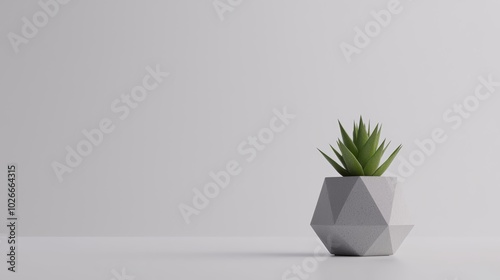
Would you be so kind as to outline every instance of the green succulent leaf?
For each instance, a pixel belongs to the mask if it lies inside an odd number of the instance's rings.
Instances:
[[[342,154],[344,160],[346,164],[347,170],[348,171],[350,176],[363,176],[364,174],[363,168],[355,156],[342,142],[338,141],[338,145]]]
[[[389,157],[374,173],[373,176],[380,176],[385,172],[392,162],[402,147],[402,145],[399,145],[398,147]]]
[[[378,125],[377,125],[374,130],[372,134],[369,137],[365,144],[359,151],[357,158],[361,165],[365,166],[368,161],[374,154],[376,152],[380,134],[378,130]]]
[[[365,124],[364,125],[363,121],[361,116],[360,119],[356,142],[355,144],[357,148],[357,149],[361,149],[364,145],[368,139],[368,135]]]
[[[354,122],[353,137],[353,142],[356,143],[357,141],[358,125]]]
[[[380,125],[379,123],[378,132],[377,131],[378,135],[377,137],[374,145],[377,147],[378,147],[381,133],[382,127],[381,123]]]
[[[336,162],[331,158],[323,152],[322,151],[318,149],[318,150],[325,158],[334,168],[341,176],[349,176],[349,174],[346,169],[345,169]]]
[[[339,120],[339,126],[341,131],[343,142],[348,149],[350,150],[353,155],[357,155],[358,153],[358,149],[351,138],[349,136],[340,122]]]
[[[373,174],[377,169],[379,167],[380,161],[383,155],[386,150],[388,145],[386,147],[385,144],[385,139],[373,155],[368,161],[364,167],[364,172],[366,176],[373,176]]]
[[[346,167],[346,165],[344,160],[342,156],[334,147],[330,145],[331,148],[334,152],[339,160],[342,164],[345,169]]]

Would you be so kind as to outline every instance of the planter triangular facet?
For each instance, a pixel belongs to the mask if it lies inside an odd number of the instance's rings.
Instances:
[[[313,229],[331,254],[355,256],[381,256],[394,254],[414,226],[409,221],[401,191],[397,186],[397,179],[392,177],[358,176],[352,177],[333,177],[325,179],[311,223]]]

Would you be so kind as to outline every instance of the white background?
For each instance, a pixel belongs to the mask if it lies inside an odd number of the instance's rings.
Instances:
[[[400,161],[416,149],[415,140],[429,137],[436,127],[442,127],[449,137],[402,185],[416,224],[413,236],[498,236],[500,232],[497,214],[500,210],[497,169],[500,156],[500,120],[499,116],[500,88],[454,131],[441,115],[473,93],[480,76],[491,75],[500,82],[499,1],[401,1],[402,12],[393,16],[390,24],[348,63],[338,46],[343,42],[353,44],[355,26],[361,28],[372,19],[370,12],[386,8],[388,1],[262,0],[245,1],[220,19],[211,1],[73,1],[60,8],[57,15],[16,53],[7,37],[9,32],[21,33],[22,17],[31,18],[40,8],[35,1],[1,1],[0,9],[0,93],[1,133],[0,154],[2,181],[6,179],[6,165],[12,161],[18,163],[20,235],[29,236],[150,236],[194,235],[199,236],[314,236],[309,224],[324,177],[338,175],[315,149],[327,149],[339,136],[337,118],[348,125],[361,114],[366,118],[384,125],[383,136],[404,147],[391,170],[395,174]],[[201,189],[210,179],[208,172],[222,170],[231,159],[241,162],[243,171],[187,226],[178,209],[180,203],[190,203],[194,188]],[[60,183],[51,167],[53,161],[64,162],[66,145],[73,147],[83,138],[80,130],[96,128],[100,120],[106,117],[113,119],[117,127],[79,166]],[[139,84],[146,73],[145,67],[157,65],[171,74],[126,120],[120,121],[110,109],[111,102]],[[237,151],[238,144],[267,126],[274,110],[285,107],[297,117],[249,164]],[[5,220],[6,189],[1,188],[0,217]]]

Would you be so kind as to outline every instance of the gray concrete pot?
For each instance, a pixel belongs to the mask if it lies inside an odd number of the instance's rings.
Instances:
[[[355,256],[376,256],[391,255],[396,252],[413,227],[409,222],[401,191],[397,186],[397,179],[392,177],[355,176],[351,177],[333,177],[325,179],[311,223],[313,229],[331,254]]]

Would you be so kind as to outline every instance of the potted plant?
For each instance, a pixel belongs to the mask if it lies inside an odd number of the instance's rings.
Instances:
[[[401,149],[401,145],[396,148],[384,162],[382,158],[389,145],[385,140],[379,145],[381,126],[377,125],[372,131],[360,118],[359,123],[354,123],[352,139],[339,121],[341,137],[337,142],[339,151],[330,145],[338,161],[318,149],[326,159],[342,177],[329,177],[325,178],[311,223],[313,229],[331,254],[339,255],[360,256],[390,255],[394,254],[413,227],[408,221],[404,211],[401,192],[397,185],[397,177],[381,177]]]

